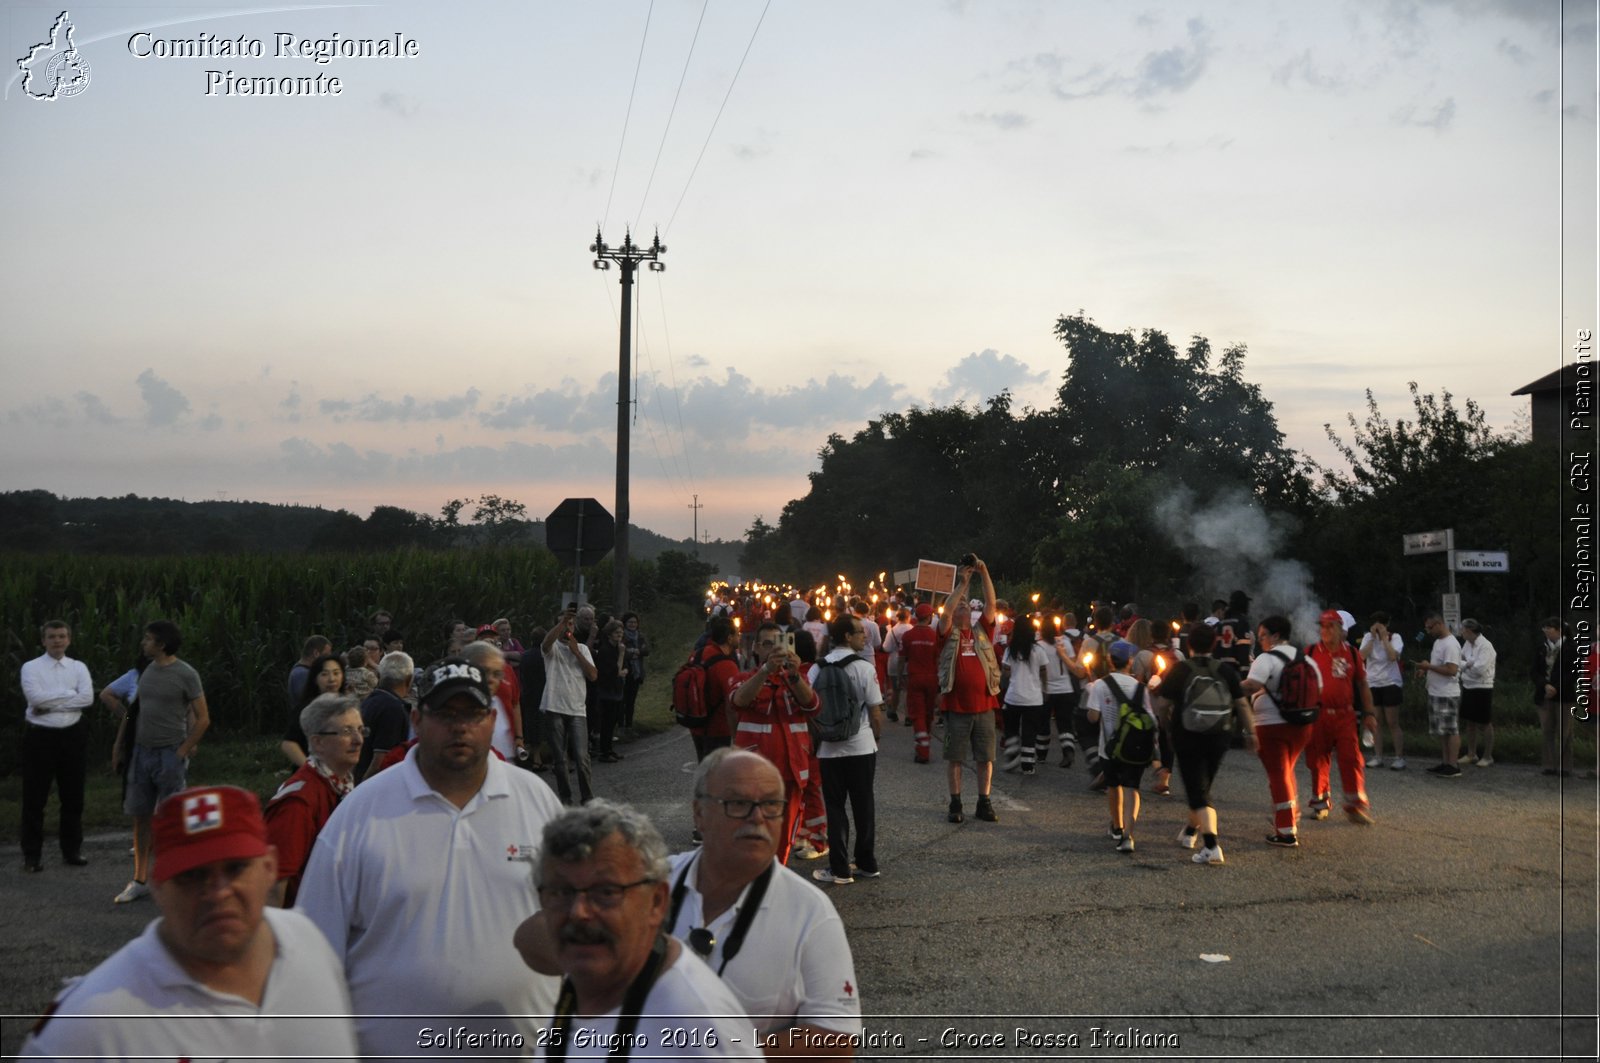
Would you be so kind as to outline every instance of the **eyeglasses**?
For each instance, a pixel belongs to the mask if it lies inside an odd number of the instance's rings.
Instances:
[[[602,883],[583,888],[540,886],[537,891],[542,907],[562,913],[571,909],[579,897],[587,897],[590,907],[607,911],[618,906],[628,891],[635,887],[655,883],[657,879],[642,879],[635,882],[623,884]]]
[[[318,736],[337,737],[348,739],[356,737],[366,738],[371,736],[371,728],[364,726],[356,727],[352,725],[335,730],[326,730],[313,733]]]
[[[457,723],[476,724],[481,722],[495,711],[490,707],[483,707],[463,710],[424,710],[427,716],[451,727]]]
[[[745,799],[723,799],[701,793],[700,798],[720,804],[726,816],[736,820],[747,820],[755,809],[759,808],[762,819],[773,820],[780,818],[783,814],[786,802],[782,799],[749,800]]]
[[[714,935],[707,927],[697,927],[690,930],[687,941],[691,948],[703,959],[708,959],[716,945],[716,939]]]

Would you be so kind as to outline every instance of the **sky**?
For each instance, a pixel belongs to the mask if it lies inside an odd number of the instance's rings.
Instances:
[[[883,412],[1011,392],[1018,406],[1049,407],[1068,361],[1053,322],[1081,310],[1102,327],[1247,345],[1246,377],[1262,386],[1292,447],[1335,464],[1323,425],[1363,411],[1368,388],[1390,418],[1408,415],[1407,382],[1479,402],[1496,429],[1515,430],[1528,404],[1508,393],[1561,365],[1576,329],[1595,326],[1595,4],[1549,0],[1341,0],[1313,5],[1270,2],[631,0],[613,3],[140,4],[103,1],[67,11],[73,56],[59,6],[8,2],[0,16],[6,63],[0,113],[0,226],[10,252],[0,264],[0,490],[265,501],[435,512],[448,499],[496,492],[541,518],[569,495],[614,502],[620,274],[594,270],[590,243],[661,234],[665,272],[639,272],[630,457],[632,523],[674,537],[734,538],[805,491],[829,432],[849,436]],[[322,76],[322,94],[240,95],[240,81]],[[319,42],[398,41],[402,55],[314,57]],[[262,54],[215,54],[240,40]]]

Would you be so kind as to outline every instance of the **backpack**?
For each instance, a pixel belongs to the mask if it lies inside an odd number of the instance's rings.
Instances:
[[[1220,663],[1209,657],[1188,660],[1191,676],[1182,694],[1182,723],[1185,730],[1196,733],[1228,731],[1233,714],[1233,700],[1226,682],[1220,677]]]
[[[850,654],[836,661],[818,661],[818,675],[813,687],[820,701],[819,708],[810,721],[813,737],[818,740],[836,742],[848,740],[859,731],[864,707],[855,685],[848,676],[847,668],[851,663],[866,660],[860,654]]]
[[[1156,722],[1151,716],[1136,706],[1143,703],[1145,684],[1139,682],[1131,698],[1120,683],[1107,676],[1104,681],[1112,691],[1117,707],[1117,717],[1114,731],[1107,745],[1108,756],[1117,762],[1130,765],[1147,765],[1153,760],[1156,744]]]
[[[1286,723],[1301,726],[1313,724],[1320,713],[1321,701],[1321,681],[1315,666],[1297,646],[1292,659],[1276,653],[1276,647],[1271,652],[1287,662],[1280,674],[1277,690],[1271,695]]]
[[[671,708],[678,723],[692,729],[703,729],[708,727],[710,707],[706,692],[710,666],[722,661],[733,660],[732,655],[718,653],[703,662],[696,653],[674,674],[671,689]]]

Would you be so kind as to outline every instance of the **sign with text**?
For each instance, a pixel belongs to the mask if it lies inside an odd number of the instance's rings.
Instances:
[[[918,569],[908,569],[906,570],[895,570],[892,574],[895,586],[897,587],[913,583],[917,579]]]
[[[1405,534],[1403,538],[1403,551],[1405,555],[1412,555],[1445,552],[1453,548],[1453,529]]]
[[[1447,593],[1442,596],[1441,608],[1442,620],[1450,632],[1457,632],[1462,618],[1461,609],[1461,596],[1457,593]]]
[[[1508,552],[1455,550],[1450,552],[1450,569],[1456,572],[1478,572],[1509,573],[1509,559]]]
[[[948,594],[954,590],[957,570],[955,565],[925,560],[919,560],[916,572],[915,589],[937,594]]]

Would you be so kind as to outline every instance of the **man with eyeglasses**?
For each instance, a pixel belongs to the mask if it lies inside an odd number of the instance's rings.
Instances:
[[[361,784],[335,810],[318,837],[300,887],[298,907],[315,922],[347,965],[362,1056],[451,1055],[460,1048],[451,1038],[477,1036],[479,1045],[506,1045],[512,1036],[531,1046],[556,1000],[555,979],[529,976],[508,944],[518,924],[539,905],[531,872],[544,826],[560,814],[560,804],[544,781],[489,754],[494,725],[491,688],[483,670],[461,657],[447,657],[424,669],[413,721],[418,741],[399,764]],[[404,1010],[410,1018],[384,1018]]]
[[[755,751],[716,750],[700,763],[695,780],[694,822],[705,840],[699,850],[674,857],[668,922],[673,935],[685,941],[721,975],[763,1035],[761,1045],[767,1056],[804,1055],[814,1058],[850,1058],[862,1029],[860,1000],[850,948],[841,919],[825,893],[780,863],[787,846],[780,835],[784,806],[784,781],[776,767]]]
[[[278,853],[278,879],[268,899],[276,907],[293,907],[307,859],[318,834],[340,801],[351,792],[356,782],[355,769],[370,730],[363,724],[358,701],[352,696],[328,692],[313,699],[300,713],[301,728],[307,737],[309,756],[268,801],[264,812],[270,838]]]
[[[516,943],[534,970],[564,975],[548,1034],[536,1040],[537,1058],[604,1058],[617,1059],[748,1058],[751,1031],[739,1001],[702,960],[665,932],[669,900],[667,846],[647,818],[629,806],[598,800],[564,813],[545,828],[538,866],[540,911],[517,930]]]
[[[233,786],[184,789],[164,800],[151,818],[155,852],[151,881],[152,895],[161,915],[142,934],[61,993],[21,1047],[20,1058],[164,1058],[350,1059],[357,1050],[341,963],[317,929],[300,914],[269,907],[266,899],[276,877],[276,859],[256,796]]]
[[[799,664],[798,657],[785,648],[784,636],[777,624],[769,621],[761,625],[756,635],[755,656],[758,668],[739,674],[730,684],[730,701],[738,717],[734,738],[735,747],[757,751],[778,770],[788,795],[781,826],[782,852],[788,854],[800,818],[804,792],[811,774],[812,744],[808,720],[820,704]]]

